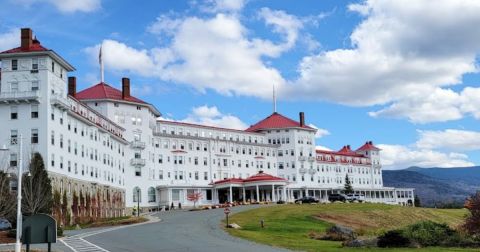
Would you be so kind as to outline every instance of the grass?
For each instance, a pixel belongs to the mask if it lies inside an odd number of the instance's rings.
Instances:
[[[304,251],[356,251],[360,249],[348,248],[342,248],[341,242],[315,240],[308,237],[309,232],[323,232],[334,223],[351,227],[364,236],[375,236],[383,231],[403,227],[421,220],[430,220],[438,222],[444,222],[453,227],[458,226],[463,221],[466,211],[462,209],[439,209],[411,208],[378,204],[330,204],[326,205],[283,205],[254,209],[232,215],[229,223],[236,223],[242,227],[241,229],[228,229],[227,231],[232,235],[268,245]],[[414,251],[476,251],[474,250],[449,248],[421,248]],[[362,251],[383,251],[387,250],[377,248],[367,249],[363,248]],[[411,249],[390,249],[387,251],[411,251]],[[264,220],[265,228],[260,227],[260,220]]]

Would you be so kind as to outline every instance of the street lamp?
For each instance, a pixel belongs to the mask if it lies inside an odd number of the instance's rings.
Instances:
[[[23,157],[22,150],[23,138],[22,134],[19,134],[19,161],[17,169],[17,214],[16,235],[15,252],[21,252],[21,248],[22,246],[21,242],[22,222],[22,213],[21,209],[22,193],[22,179]],[[1,151],[9,151],[9,149],[4,145],[0,150]]]
[[[140,188],[137,188],[137,217],[139,217],[140,210],[139,206],[140,200]]]

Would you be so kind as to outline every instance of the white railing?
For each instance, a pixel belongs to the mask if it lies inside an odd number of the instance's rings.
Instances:
[[[305,174],[307,171],[307,169],[305,168],[300,168],[299,171],[300,173]]]
[[[300,161],[306,161],[307,157],[305,156],[299,156],[298,159]]]
[[[133,166],[145,166],[146,161],[145,159],[137,158],[132,158],[130,164]]]
[[[315,157],[313,156],[309,156],[308,159],[309,162],[314,162],[315,161]]]
[[[314,174],[318,171],[317,170],[312,168],[308,170],[309,174],[313,175]]]
[[[25,100],[35,100],[39,99],[40,95],[40,92],[37,90],[33,91],[13,92],[4,92],[0,93],[0,101],[6,101]]]
[[[139,141],[132,141],[131,144],[132,148],[139,149],[144,149],[146,146],[145,142]]]
[[[52,94],[51,97],[51,104],[54,104],[52,105],[57,106],[64,109],[69,109],[70,107],[70,105],[68,99],[61,96],[60,95]]]

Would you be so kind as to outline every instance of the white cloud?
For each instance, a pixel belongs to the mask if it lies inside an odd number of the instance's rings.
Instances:
[[[226,128],[234,129],[243,130],[247,128],[247,124],[241,121],[238,117],[228,114],[224,114],[220,112],[216,106],[209,107],[208,105],[203,105],[205,106],[194,107],[189,115],[184,119],[180,121],[185,122],[206,125],[210,126]]]
[[[477,72],[475,61],[476,56],[480,51],[480,34],[475,30],[480,24],[480,2],[473,0],[406,1],[402,0],[367,0],[359,4],[350,5],[350,10],[357,12],[364,16],[364,20],[356,27],[351,35],[351,48],[325,51],[315,55],[304,57],[299,66],[299,78],[291,83],[283,91],[283,97],[292,97],[299,99],[325,100],[355,106],[390,105],[370,115],[407,118],[413,122],[421,123],[459,119],[467,113],[479,116],[478,101],[475,111],[467,111],[472,99],[461,102],[463,96],[448,89],[441,89],[448,86],[461,83],[463,74]]]
[[[316,139],[321,138],[325,136],[330,135],[330,132],[328,130],[319,128],[316,125],[312,124],[307,125],[317,130],[315,136]]]
[[[20,44],[20,29],[15,29],[12,29],[7,32],[0,34],[0,52],[3,51],[18,47]]]
[[[456,151],[463,151],[480,150],[480,132],[472,131],[461,130],[451,129],[447,129],[442,131],[430,131],[432,130],[419,131],[420,139],[416,143],[416,147],[424,149],[444,149]]]
[[[44,3],[49,3],[55,6],[59,11],[64,13],[83,12],[92,12],[97,10],[101,8],[101,0],[16,0],[15,3],[21,4],[26,6],[30,6],[37,3],[41,4]]]
[[[411,166],[428,167],[440,167],[444,168],[455,167],[466,167],[475,165],[468,160],[468,156],[464,154],[454,152],[446,153],[424,149],[414,149],[400,145],[379,144],[378,147],[383,150],[380,153],[382,162],[385,169],[400,169],[407,168]]]
[[[237,12],[243,9],[244,6],[246,2],[245,0],[206,0],[204,4],[200,6],[200,9],[205,12],[211,13],[222,12]]]
[[[131,71],[146,76],[151,75],[154,68],[154,64],[147,50],[140,50],[130,47],[123,43],[113,40],[107,39],[102,42],[102,57],[106,70]],[[98,65],[98,61],[100,45],[96,45],[91,47],[86,48],[85,51],[89,56],[92,62]]]

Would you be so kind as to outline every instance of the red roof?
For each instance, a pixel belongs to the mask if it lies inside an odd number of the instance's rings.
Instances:
[[[165,123],[175,124],[179,125],[196,127],[207,128],[223,130],[231,131],[236,132],[245,132],[245,130],[241,130],[228,128],[213,126],[204,125],[192,123],[183,122],[167,120],[157,120],[158,122]],[[252,132],[252,134],[254,134],[265,135],[262,133],[258,133]]]
[[[313,130],[314,129],[306,125],[301,126],[300,123],[284,116],[276,112],[274,112],[274,113],[257,123],[249,127],[249,128],[245,130],[250,132],[255,131],[259,131],[264,129],[281,128],[302,128],[309,129]]]
[[[133,102],[138,103],[147,104],[147,103],[135,97],[131,96],[126,97],[122,99],[122,91],[112,87],[103,82],[77,93],[75,97],[80,100],[97,100],[108,99],[113,100]]]
[[[282,178],[270,175],[271,174],[264,173],[261,171],[255,175],[249,177],[245,179],[237,178],[230,178],[217,181],[216,180],[213,184],[215,185],[220,184],[230,184],[228,183],[236,184],[240,184],[254,182],[263,182],[261,181],[268,182],[272,182],[279,181],[286,182],[286,180]]]
[[[371,150],[378,151],[381,150],[375,146],[374,146],[372,141],[367,141],[365,144],[355,151],[367,151]]]
[[[48,51],[50,50],[46,48],[41,45],[40,40],[39,42],[36,38],[32,40],[32,42],[31,46],[27,49],[23,49],[20,47],[1,52],[1,54],[12,53],[29,52],[44,51]]]
[[[243,183],[243,179],[237,178],[227,178],[229,179],[218,180],[220,181],[216,181],[212,184],[217,184],[232,183],[241,184]]]
[[[255,175],[249,177],[243,180],[245,184],[246,183],[250,182],[269,181],[286,181],[285,179],[278,177],[270,175],[271,174],[264,173],[261,171]]]

